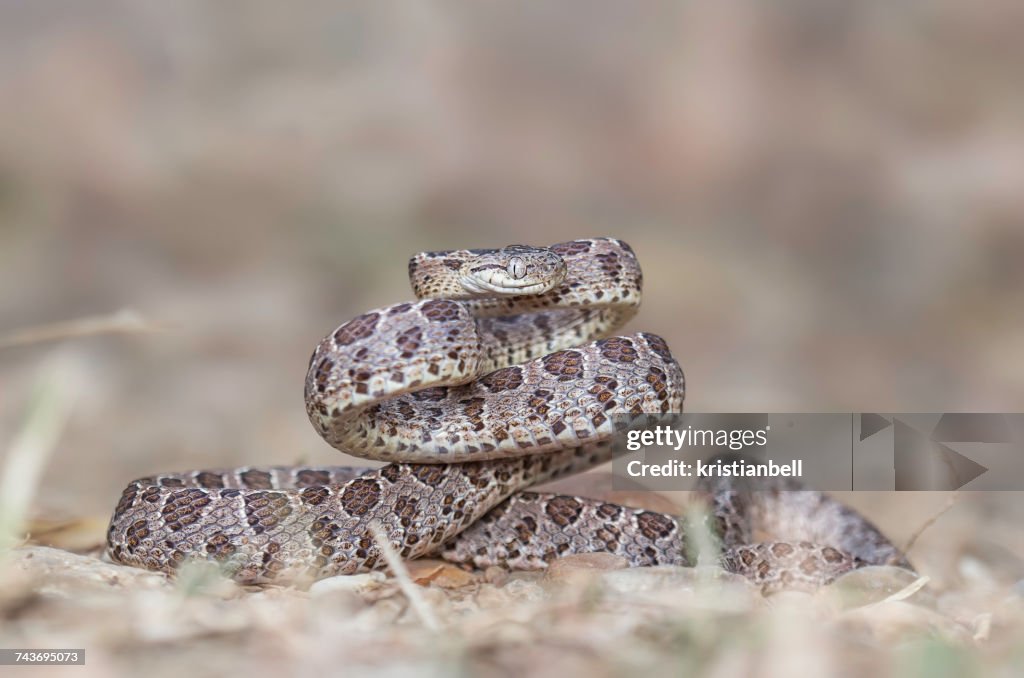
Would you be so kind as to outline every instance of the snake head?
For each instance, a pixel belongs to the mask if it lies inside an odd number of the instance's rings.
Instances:
[[[513,245],[501,249],[479,254],[463,263],[459,271],[459,281],[468,292],[479,294],[518,295],[532,295],[545,293],[563,281],[566,274],[566,265],[562,258],[548,248]]]

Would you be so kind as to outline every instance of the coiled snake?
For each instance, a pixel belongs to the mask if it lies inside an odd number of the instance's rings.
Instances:
[[[341,325],[321,342],[312,355],[305,384],[306,409],[313,426],[333,446],[355,455],[391,462],[379,469],[273,467],[191,472],[143,478],[129,484],[115,509],[108,533],[108,555],[116,562],[170,573],[191,558],[219,561],[231,577],[243,583],[290,582],[372,570],[385,564],[369,529],[375,522],[397,552],[408,559],[435,553],[458,563],[536,570],[561,555],[598,551],[622,555],[631,565],[690,564],[683,526],[675,517],[577,497],[521,492],[527,486],[583,470],[612,458],[612,415],[681,412],[685,377],[662,338],[648,333],[607,337],[634,315],[641,298],[642,273],[632,249],[619,239],[597,238],[562,243],[546,248],[513,246],[498,250],[462,250],[416,254],[409,265],[416,301],[370,311]],[[722,540],[722,565],[769,589],[791,586],[818,586],[861,564],[909,564],[878,530],[854,511],[815,491],[747,492],[721,481],[704,488],[714,533]]]

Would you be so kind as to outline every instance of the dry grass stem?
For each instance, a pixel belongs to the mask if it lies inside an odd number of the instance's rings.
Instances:
[[[909,554],[914,545],[921,535],[934,524],[937,520],[954,506],[959,500],[961,495],[959,491],[955,491],[947,500],[945,506],[938,511],[922,524],[910,537],[901,549],[903,553]]]
[[[92,316],[61,322],[25,328],[0,336],[0,349],[61,340],[87,337],[105,334],[135,334],[162,331],[162,327],[148,321],[135,311],[130,309],[122,309],[112,314],[99,316]]]
[[[0,548],[9,549],[20,540],[28,512],[44,469],[54,450],[67,421],[79,383],[77,367],[66,357],[58,356],[42,367],[31,393],[26,414],[20,430],[10,446],[0,476]]]
[[[440,625],[430,607],[423,599],[400,557],[391,546],[386,536],[378,523],[370,523],[369,529],[385,559],[400,588],[407,598],[418,616],[424,625],[433,632],[440,632]]]

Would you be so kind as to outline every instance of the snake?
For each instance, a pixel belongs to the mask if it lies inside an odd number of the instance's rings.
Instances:
[[[686,378],[664,339],[652,333],[614,334],[639,310],[643,273],[632,247],[616,238],[587,238],[551,245],[421,252],[410,258],[409,277],[416,300],[367,311],[330,332],[312,352],[303,389],[309,421],[328,444],[346,453],[387,463],[379,468],[277,466],[203,470],[154,475],[129,482],[115,508],[107,534],[107,556],[116,563],[173,574],[190,560],[217,562],[227,576],[243,584],[294,584],[385,568],[387,548],[406,559],[437,556],[466,568],[544,569],[555,559],[582,553],[612,553],[631,566],[696,565],[686,521],[673,515],[577,496],[531,492],[526,488],[587,470],[616,457],[617,417],[656,416],[682,412]],[[719,549],[718,564],[770,592],[787,588],[817,588],[860,566],[886,564],[912,569],[903,554],[865,517],[824,493],[784,483],[756,490],[729,479],[715,479],[698,488],[706,524]]]

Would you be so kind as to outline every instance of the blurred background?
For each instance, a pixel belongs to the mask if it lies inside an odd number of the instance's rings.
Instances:
[[[790,0],[751,7],[738,2],[374,3],[311,1],[306,3],[109,0],[89,2],[0,2],[0,338],[38,326],[132,310],[160,330],[0,348],[0,441],[9,441],[24,419],[32,383],[54,352],[73,354],[85,378],[36,502],[40,513],[95,514],[104,520],[127,480],[157,471],[261,463],[339,463],[343,459],[316,436],[303,411],[302,388],[308,355],[322,335],[363,310],[407,300],[406,260],[417,250],[550,243],[592,235],[612,235],[631,242],[645,269],[645,306],[630,327],[663,334],[686,371],[692,411],[1024,411],[1024,90],[1020,86],[1024,6],[1015,2]]]

